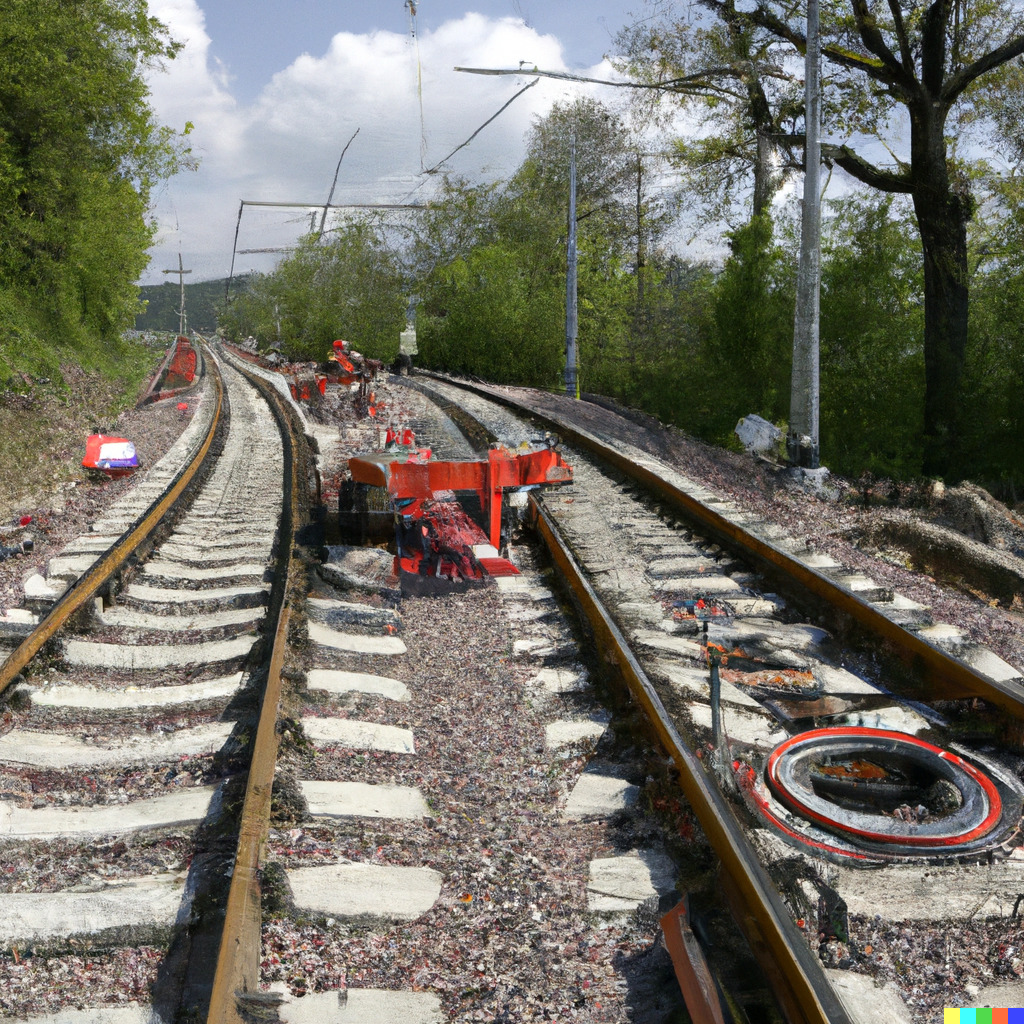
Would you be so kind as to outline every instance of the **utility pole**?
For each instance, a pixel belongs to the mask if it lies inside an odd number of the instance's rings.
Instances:
[[[179,335],[184,335],[187,320],[186,315],[184,275],[192,273],[192,269],[184,269],[181,254],[179,251],[179,266],[177,270],[163,270],[162,274],[175,274],[179,276],[180,292],[179,325]]]
[[[578,329],[577,306],[577,236],[576,213],[576,138],[574,133],[570,138],[570,183],[568,221],[566,302],[566,353],[565,386],[566,396],[579,399],[579,391],[577,373],[577,339]]]
[[[808,0],[805,66],[805,157],[800,250],[798,274],[791,388],[790,420],[787,441],[787,458],[792,465],[810,469],[817,469],[820,463],[819,426],[820,204],[820,33],[818,0]]]

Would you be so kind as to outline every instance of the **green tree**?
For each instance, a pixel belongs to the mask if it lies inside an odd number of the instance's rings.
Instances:
[[[833,214],[824,224],[821,313],[821,442],[835,471],[856,477],[864,471],[901,478],[919,476],[922,464],[924,311],[921,302],[921,251],[908,202],[894,196],[858,195],[831,203]]]
[[[983,208],[985,213],[972,237],[973,274],[970,325],[964,380],[965,405],[971,410],[962,423],[964,464],[971,477],[1008,501],[1019,502],[1024,494],[1024,447],[1020,442],[1024,425],[1024,305],[1024,183],[1016,171],[988,178],[988,195]]]
[[[682,106],[690,125],[687,136],[674,139],[674,156],[688,193],[702,201],[702,208],[692,212],[700,221],[740,223],[769,213],[772,200],[789,177],[802,166],[802,153],[794,129],[803,109],[803,96],[794,75],[784,65],[788,45],[743,17],[732,0],[725,0],[716,11],[718,19],[695,19],[689,9],[680,13],[669,0],[644,0],[644,18],[621,32],[617,40],[622,56],[615,61],[620,70],[644,87],[633,93],[632,102],[650,117],[657,117],[659,108],[674,116]],[[659,102],[671,95],[672,103]]]
[[[564,364],[566,250],[570,138],[575,135],[577,158],[578,297],[581,381],[584,387],[611,386],[629,379],[630,331],[635,312],[640,267],[654,249],[655,220],[638,194],[635,149],[623,124],[604,105],[584,98],[570,104],[556,104],[547,117],[536,121],[527,136],[525,158],[512,179],[497,189],[468,188],[464,183],[447,182],[441,205],[417,225],[414,264],[423,271],[415,288],[422,298],[417,318],[422,360],[454,370],[498,376],[502,380],[558,387],[558,371]]]
[[[391,361],[397,354],[399,333],[405,325],[405,279],[396,253],[385,239],[379,224],[366,217],[346,221],[324,241],[309,234],[273,273],[253,279],[246,290],[221,313],[220,324],[233,337],[253,335],[263,346],[278,341],[283,352],[292,360],[323,360],[330,354],[332,341],[343,337],[366,356]]]
[[[22,309],[40,308],[29,320],[67,342],[86,344],[89,336],[113,337],[130,324],[139,303],[134,282],[145,266],[151,228],[146,222],[149,194],[155,183],[179,168],[186,155],[174,133],[157,124],[148,103],[144,72],[178,50],[161,24],[149,17],[145,0],[0,0],[0,286],[7,294],[7,302]]]
[[[825,128],[852,141],[822,146],[822,154],[859,181],[884,192],[911,196],[923,249],[925,321],[924,470],[931,474],[956,474],[960,469],[957,451],[963,417],[962,382],[968,332],[967,226],[976,208],[967,171],[954,146],[990,129],[993,115],[992,92],[1001,96],[1020,79],[1015,60],[1024,50],[1024,18],[1013,0],[989,0],[973,6],[947,0],[882,4],[879,0],[834,0],[822,5],[822,55],[825,62],[826,108],[835,114]],[[803,12],[783,0],[759,0],[751,9],[738,11],[731,0],[699,0],[700,4],[725,25],[735,21],[790,45],[794,56],[806,49]],[[873,152],[853,139],[880,140],[895,159],[888,165],[873,159]],[[896,156],[903,123],[909,124],[909,139],[903,156]]]
[[[702,352],[701,371],[706,389],[703,435],[721,443],[730,441],[738,419],[751,412],[778,423],[788,416],[790,355],[792,348],[792,313],[794,302],[793,256],[775,240],[772,219],[762,214],[729,234],[730,254],[714,288],[714,320]]]

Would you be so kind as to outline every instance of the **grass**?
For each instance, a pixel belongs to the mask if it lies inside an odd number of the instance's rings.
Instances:
[[[5,352],[6,364],[18,367],[0,388],[0,525],[39,504],[45,495],[66,482],[81,477],[85,437],[96,428],[111,429],[121,411],[134,405],[163,353],[136,342],[122,342],[110,348],[92,351],[88,367],[77,360],[63,362],[53,376],[37,375],[18,365],[21,361]],[[35,353],[29,352],[27,363],[34,364]]]

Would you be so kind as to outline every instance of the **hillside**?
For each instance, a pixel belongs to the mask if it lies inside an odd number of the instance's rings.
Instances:
[[[179,326],[180,287],[176,280],[158,285],[143,286],[140,290],[141,298],[147,302],[146,312],[136,318],[135,329],[141,331],[177,331]],[[185,283],[185,299],[187,327],[202,333],[211,333],[217,328],[217,308],[223,303],[226,283],[226,279]]]

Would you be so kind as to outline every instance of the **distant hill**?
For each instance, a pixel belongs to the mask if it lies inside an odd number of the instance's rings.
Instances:
[[[143,286],[140,290],[141,296],[147,303],[146,311],[135,319],[135,329],[141,331],[166,331],[177,332],[179,325],[180,284],[176,281],[155,285]],[[217,309],[224,301],[226,279],[185,284],[185,299],[187,327],[200,333],[211,333],[217,328]],[[235,287],[240,282],[236,278]]]

